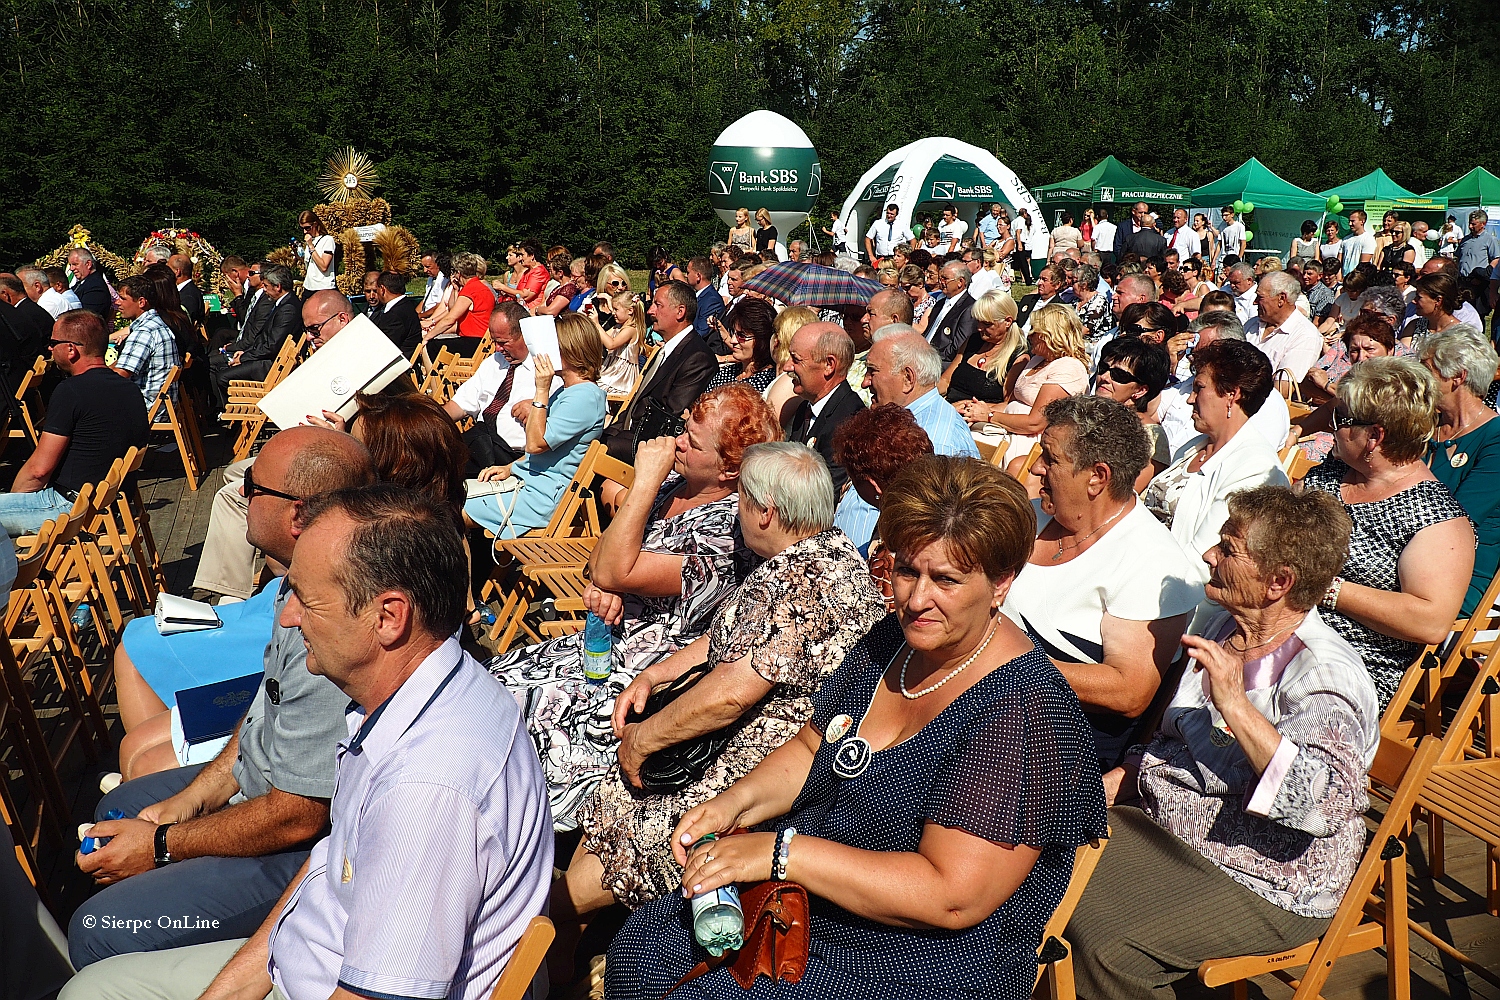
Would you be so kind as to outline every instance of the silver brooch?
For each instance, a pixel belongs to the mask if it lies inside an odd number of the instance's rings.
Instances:
[[[837,776],[844,779],[853,779],[862,775],[867,768],[871,758],[871,747],[867,740],[859,736],[851,736],[838,747],[833,760],[832,769]]]

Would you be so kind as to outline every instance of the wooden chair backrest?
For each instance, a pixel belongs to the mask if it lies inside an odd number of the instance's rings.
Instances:
[[[490,1000],[521,1000],[526,996],[555,936],[555,928],[548,917],[539,915],[531,919],[516,946],[491,995]]]
[[[1430,735],[1414,746],[1383,736],[1369,774],[1372,780],[1393,789],[1390,803],[1327,930],[1317,942],[1274,955],[1248,956],[1209,960],[1199,965],[1198,976],[1204,985],[1212,987],[1241,981],[1252,976],[1305,964],[1307,968],[1296,988],[1294,1000],[1317,1000],[1338,957],[1383,945],[1404,957],[1407,953],[1406,866],[1403,836],[1420,793],[1436,763],[1440,749],[1439,741]],[[1386,912],[1377,920],[1366,922],[1366,906],[1380,881],[1386,880]]]
[[[174,365],[169,371],[151,404],[148,410],[148,424],[153,425],[157,423],[160,413],[166,406],[170,396],[171,389],[176,385],[180,378],[183,366]]]
[[[1037,979],[1041,979],[1048,966],[1065,955],[1067,951],[1059,952],[1057,946],[1063,938],[1063,934],[1092,875],[1108,842],[1107,838],[1076,847],[1074,867],[1065,895],[1046,924],[1042,936],[1043,943],[1038,952],[1039,957]]]

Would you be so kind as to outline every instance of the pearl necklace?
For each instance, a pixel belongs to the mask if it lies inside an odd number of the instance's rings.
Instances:
[[[909,650],[903,662],[899,675],[899,691],[907,700],[915,700],[936,691],[970,666],[986,648],[995,630],[998,620],[998,615],[991,625],[982,643],[963,663],[934,684],[915,692],[909,691],[906,685],[906,670],[915,651],[915,648]]]

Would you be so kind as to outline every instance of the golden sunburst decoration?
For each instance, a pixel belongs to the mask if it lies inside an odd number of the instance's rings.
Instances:
[[[327,160],[324,173],[320,179],[320,189],[330,202],[337,203],[368,199],[378,182],[378,176],[372,159],[367,155],[357,151],[352,147],[347,147]]]

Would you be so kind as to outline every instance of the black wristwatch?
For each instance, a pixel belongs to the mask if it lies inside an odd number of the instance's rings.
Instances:
[[[157,869],[174,862],[167,847],[167,831],[174,824],[166,823],[157,826],[154,837],[154,861]]]

